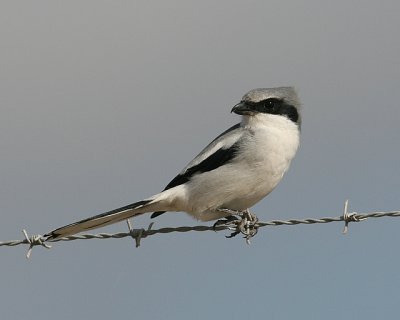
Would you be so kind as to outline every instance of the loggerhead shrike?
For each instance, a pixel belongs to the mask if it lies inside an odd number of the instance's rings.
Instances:
[[[197,219],[203,221],[215,220],[228,217],[236,212],[244,212],[270,193],[278,184],[287,170],[299,146],[301,119],[299,110],[300,104],[294,88],[289,87],[254,89],[245,94],[240,102],[233,107],[231,111],[242,116],[241,122],[231,127],[216,138],[189,163],[165,188],[162,192],[141,201],[76,222],[59,228],[45,235],[47,241],[115,223],[142,214],[152,212],[152,219],[168,211],[177,212],[185,212]]]

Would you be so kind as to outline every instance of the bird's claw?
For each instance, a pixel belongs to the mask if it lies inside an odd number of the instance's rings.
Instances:
[[[226,226],[229,230],[234,231],[228,236],[225,238],[232,238],[239,234],[243,234],[245,239],[248,244],[250,244],[250,239],[256,235],[259,227],[258,222],[259,220],[256,215],[251,213],[248,209],[243,211],[237,211],[226,209],[221,209],[219,210],[225,213],[230,213],[231,215],[223,219],[218,220],[213,227],[215,231],[218,226]]]
[[[220,219],[215,222],[213,226],[213,230],[216,231],[219,226],[226,226],[234,223],[234,222],[239,220],[239,218],[233,215],[227,217],[226,218]]]

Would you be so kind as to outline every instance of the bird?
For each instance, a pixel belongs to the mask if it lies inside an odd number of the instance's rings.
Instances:
[[[46,240],[53,240],[122,221],[146,213],[152,213],[151,219],[167,212],[185,212],[197,220],[208,221],[227,219],[236,213],[245,212],[271,192],[282,179],[297,151],[300,143],[301,119],[301,105],[294,87],[254,88],[246,93],[230,112],[241,116],[241,121],[228,129],[218,136],[201,151],[186,167],[167,184],[163,191],[143,200],[100,214],[58,228],[44,235]]]

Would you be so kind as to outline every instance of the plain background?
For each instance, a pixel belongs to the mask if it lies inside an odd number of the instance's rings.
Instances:
[[[345,199],[350,199],[350,211],[364,212],[399,210],[399,171],[400,5],[398,1],[152,1],[81,1],[2,1],[0,5],[0,207],[1,213],[0,240],[21,239],[23,227],[31,234],[42,234],[67,223],[142,199],[159,191],[213,138],[240,119],[229,111],[245,92],[255,87],[296,86],[303,105],[302,144],[290,170],[276,190],[252,209],[262,220],[336,216],[341,215]],[[341,235],[343,223],[263,228],[249,247],[240,236],[228,241],[222,232],[159,235],[143,240],[141,248],[135,249],[133,239],[78,241],[54,244],[52,250],[36,247],[29,262],[24,257],[27,247],[0,248],[0,319],[137,319],[261,319],[393,319],[398,317],[400,293],[399,219],[382,218],[351,225],[348,236]],[[156,220],[155,228],[199,224],[182,213],[170,213]],[[110,232],[126,232],[126,223],[122,223],[100,230]],[[150,221],[149,216],[134,220],[135,227],[146,227]]]

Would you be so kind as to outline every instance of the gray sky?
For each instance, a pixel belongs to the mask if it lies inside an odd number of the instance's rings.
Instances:
[[[3,1],[0,5],[0,146],[1,154],[0,177],[0,240],[21,239],[23,227],[31,233],[44,233],[64,224],[136,201],[160,191],[178,171],[214,137],[239,119],[228,111],[251,88],[295,85],[303,104],[303,127],[301,148],[287,176],[271,195],[253,208],[261,220],[333,216],[340,216],[345,198],[350,198],[350,212],[399,210],[400,114],[398,95],[400,79],[399,1],[209,1],[172,1]],[[55,244],[50,251],[35,247],[31,261],[24,260],[25,247],[1,248],[0,303],[1,319],[85,318],[218,319],[268,318],[277,319],[372,319],[397,317],[400,284],[398,247],[400,219],[383,218],[351,225],[349,235],[342,236],[342,224],[264,228],[248,247],[241,238],[226,240],[223,233],[197,233],[162,235],[143,240],[142,247],[135,250],[133,240],[81,241]],[[155,228],[198,224],[180,212],[157,218]],[[122,223],[100,230],[110,232],[126,231],[126,225]],[[150,218],[142,217],[134,221],[136,227],[148,226]]]

